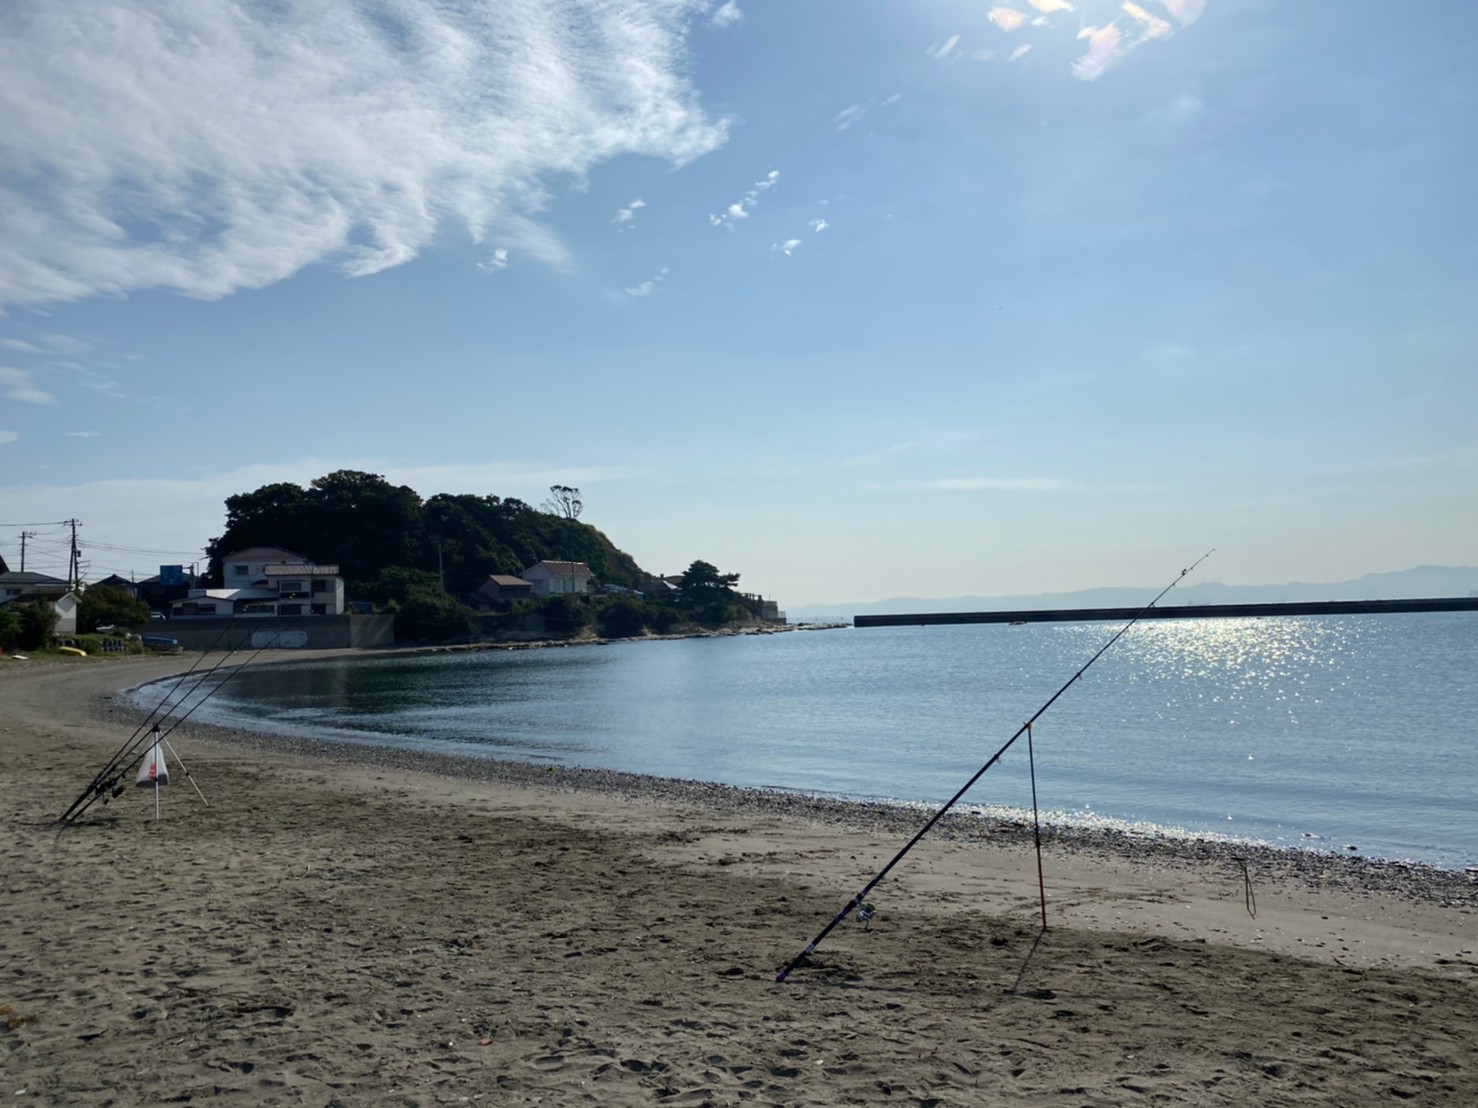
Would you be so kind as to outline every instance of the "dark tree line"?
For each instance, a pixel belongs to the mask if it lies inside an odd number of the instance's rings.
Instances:
[[[394,486],[379,475],[343,470],[313,480],[306,488],[290,483],[273,484],[226,499],[226,531],[208,544],[210,581],[220,584],[224,557],[253,546],[280,546],[320,563],[337,564],[352,598],[368,600],[398,615],[398,624],[420,637],[454,637],[471,614],[463,603],[490,574],[516,575],[540,560],[585,562],[599,583],[640,590],[652,577],[597,529],[577,519],[584,507],[578,488],[555,485],[541,511],[513,497],[436,494],[424,500],[408,486]],[[587,626],[609,635],[637,634],[643,629],[665,631],[684,621],[717,624],[751,617],[755,606],[733,590],[739,575],[721,573],[709,562],[695,561],[683,576],[676,599],[656,600],[628,596],[589,598],[558,597],[520,603],[513,614],[541,614],[551,631],[572,634]]]
[[[226,531],[208,544],[210,579],[220,582],[222,559],[232,552],[254,546],[276,546],[295,551],[316,562],[337,564],[352,592],[370,594],[379,592],[382,575],[399,571],[444,576],[447,594],[465,597],[492,573],[516,575],[539,559],[584,561],[599,581],[637,588],[647,576],[629,555],[617,549],[602,532],[570,515],[539,511],[519,499],[490,496],[436,494],[423,501],[411,487],[392,485],[379,475],[343,470],[313,480],[307,488],[288,483],[271,484],[227,499]]]

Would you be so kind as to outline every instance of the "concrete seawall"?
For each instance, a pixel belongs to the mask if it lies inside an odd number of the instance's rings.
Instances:
[[[175,639],[184,650],[302,649],[321,649],[381,646],[394,644],[394,617],[389,615],[341,615],[331,616],[210,618],[206,617],[179,617],[164,621],[152,621],[143,634]]]
[[[1182,605],[1153,608],[1147,611],[1140,608],[1045,609],[1041,610],[929,613],[854,616],[853,625],[859,628],[867,627],[972,624],[979,623],[1126,621],[1138,615],[1143,619],[1189,619],[1285,616],[1313,616],[1423,612],[1478,611],[1478,597],[1389,600],[1241,604]]]

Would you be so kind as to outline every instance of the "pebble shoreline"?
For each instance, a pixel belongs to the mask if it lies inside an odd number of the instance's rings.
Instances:
[[[921,810],[896,805],[600,769],[543,765],[526,762],[372,746],[354,742],[294,737],[188,721],[179,727],[183,734],[264,751],[299,755],[318,760],[540,789],[596,793],[635,802],[692,807],[713,818],[776,817],[876,834],[898,835],[900,847],[928,818]],[[1478,906],[1478,872],[1444,869],[1419,862],[1373,859],[1322,851],[1281,848],[1258,843],[1162,836],[1115,829],[1043,824],[1042,844],[1076,855],[1128,861],[1166,868],[1220,868],[1240,877],[1244,862],[1256,882],[1290,882],[1315,890],[1336,889],[1357,894],[1382,893],[1470,913]],[[930,833],[937,838],[986,847],[1020,849],[1031,846],[1033,836],[1030,822],[968,813],[949,813]],[[98,700],[95,714],[121,729],[136,726],[138,712],[125,691]]]

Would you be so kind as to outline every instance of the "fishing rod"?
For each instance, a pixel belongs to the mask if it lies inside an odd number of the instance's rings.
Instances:
[[[780,969],[776,978],[777,983],[785,982],[789,974],[819,946],[822,941],[855,909],[867,910],[866,897],[930,830],[1009,749],[1024,734],[1029,734],[1033,725],[1092,665],[1186,576],[1194,570],[1214,552],[1214,547],[1190,566],[1182,570],[1164,589],[1121,628],[1010,737],[991,757],[920,829],[907,843],[831,920],[801,952]]]
[[[66,822],[76,814],[78,808],[89,795],[105,791],[104,784],[121,759],[127,757],[139,737],[161,711],[172,696],[205,660],[232,628],[229,624],[196,660],[185,673],[178,676],[173,686],[168,689],[148,715],[136,728],[60,818],[58,822]],[[201,676],[185,694],[159,718],[163,720],[192,694],[233,652],[228,652],[215,666]]]
[[[136,737],[130,740],[113,760],[109,768],[104,770],[58,821],[63,823],[75,821],[101,797],[106,802],[121,793],[123,789],[119,782],[146,757],[153,744],[146,741],[152,732],[141,740]],[[275,631],[271,638],[256,650],[242,663],[232,668],[222,680],[207,692],[183,715],[175,719],[161,736],[161,740],[166,738],[233,677],[244,669],[264,651],[275,644],[289,628],[284,627]],[[171,712],[177,711],[181,704],[206,680],[219,671],[240,648],[232,649],[200,678],[183,697],[172,706]],[[298,622],[305,618],[301,616],[290,622]]]
[[[114,765],[114,770],[74,814],[73,819],[81,815],[101,796],[107,802],[124,791],[119,782],[147,757],[154,744],[148,741],[152,737],[152,733],[132,745],[133,749]],[[285,627],[275,631],[269,640],[259,647],[243,662],[229,669],[225,677],[211,688],[182,715],[177,717],[159,737],[163,741],[232,678],[246,668],[265,650],[273,646],[290,629]],[[226,661],[238,651],[239,647],[231,650],[205,674],[171,710],[176,711],[201,683],[222,669]],[[296,622],[306,617],[298,617]]]

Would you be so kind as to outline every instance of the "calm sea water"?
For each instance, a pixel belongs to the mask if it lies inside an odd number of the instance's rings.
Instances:
[[[197,716],[232,725],[374,743],[921,804],[949,797],[1117,628],[1103,624],[862,629],[332,662],[243,671],[206,702]],[[1251,839],[1289,846],[1342,850],[1353,843],[1365,856],[1414,859],[1446,866],[1478,865],[1478,618],[1452,613],[1357,617],[1182,621],[1142,624],[1125,636],[1036,724],[1035,744],[1040,801],[1053,820]],[[1023,739],[964,798],[986,810],[1030,808],[1027,750]]]

